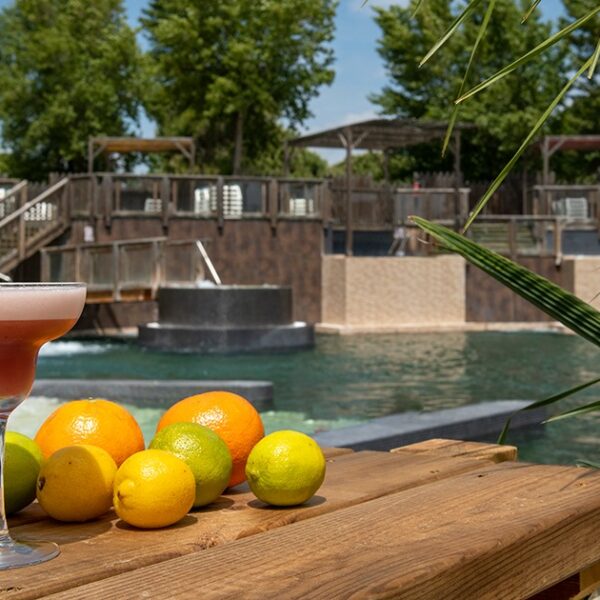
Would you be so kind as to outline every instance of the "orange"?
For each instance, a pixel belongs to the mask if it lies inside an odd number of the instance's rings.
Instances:
[[[260,415],[252,405],[243,397],[233,393],[222,391],[213,391],[185,398],[168,409],[158,423],[157,432],[168,425],[177,422],[194,422],[207,427],[219,434],[229,448],[233,463],[233,468],[228,487],[236,486],[246,480],[245,467],[249,454],[255,445],[264,435],[264,428]]]
[[[43,422],[34,438],[40,447],[45,458],[49,458],[55,451],[68,446],[83,444],[93,445],[102,448],[110,454],[118,466],[131,455],[145,448],[142,431],[133,416],[123,407],[113,402],[103,399],[92,399],[71,401],[59,407]]]

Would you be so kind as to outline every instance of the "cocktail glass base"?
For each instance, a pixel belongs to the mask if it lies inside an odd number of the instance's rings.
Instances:
[[[60,552],[59,548],[54,542],[40,541],[18,541],[9,539],[0,543],[0,570],[4,570],[42,563],[58,556]]]

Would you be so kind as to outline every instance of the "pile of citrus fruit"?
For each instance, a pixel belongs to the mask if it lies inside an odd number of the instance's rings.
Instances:
[[[293,431],[277,431],[265,437],[263,423],[257,410],[243,397],[229,392],[215,391],[188,397],[171,406],[159,420],[154,437],[146,450],[141,429],[131,414],[122,406],[105,399],[71,401],[61,406],[44,421],[33,440],[14,432],[6,433],[5,492],[7,513],[11,515],[28,505],[36,498],[47,514],[57,520],[82,522],[100,517],[113,507],[118,516],[129,525],[141,528],[156,528],[168,526],[180,520],[193,508],[200,508],[216,501],[226,489],[247,481],[251,490],[258,499],[270,505],[285,506],[301,504],[309,500],[322,484],[325,474],[325,460],[319,446],[307,435]]]

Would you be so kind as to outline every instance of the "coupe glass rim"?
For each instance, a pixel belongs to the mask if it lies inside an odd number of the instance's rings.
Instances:
[[[0,282],[0,289],[3,288],[52,288],[75,287],[84,287],[87,285],[82,282]]]

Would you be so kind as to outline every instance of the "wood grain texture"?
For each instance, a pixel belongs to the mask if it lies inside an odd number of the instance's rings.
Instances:
[[[564,467],[540,466],[507,462],[476,471],[400,492],[256,536],[121,575],[52,596],[52,600],[84,599],[191,598],[299,599],[312,598],[401,598],[405,600],[520,600],[548,588],[595,561],[600,554],[600,473]]]
[[[513,446],[473,442],[468,442],[438,438],[425,441],[396,448],[391,450],[392,453],[412,453],[417,454],[426,453],[430,455],[440,456],[468,456],[471,458],[486,460],[496,463],[507,461],[513,461],[517,459],[517,448]]]
[[[12,528],[13,535],[25,539],[46,539],[57,542],[61,547],[61,555],[42,568],[34,567],[11,571],[0,580],[0,598],[26,599],[61,590],[223,544],[338,510],[405,489],[423,485],[439,479],[481,468],[485,463],[478,459],[375,452],[356,452],[328,458],[326,481],[313,499],[303,506],[283,509],[270,508],[260,502],[243,486],[205,510],[192,513],[176,526],[155,531],[136,531],[109,515],[103,519],[85,524],[66,524],[48,520]]]

